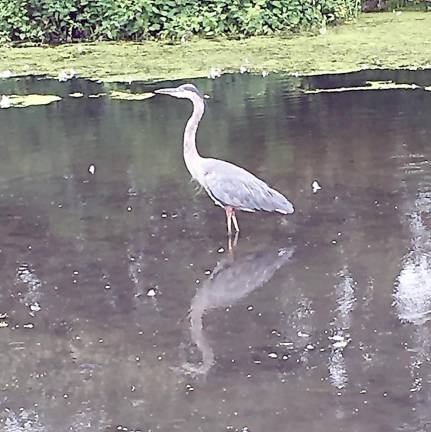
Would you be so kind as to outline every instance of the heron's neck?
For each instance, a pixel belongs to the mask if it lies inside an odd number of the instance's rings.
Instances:
[[[196,173],[193,172],[197,165],[201,157],[198,152],[196,146],[196,132],[200,121],[203,115],[204,111],[204,102],[200,98],[196,97],[196,99],[192,99],[193,107],[193,112],[186,125],[184,135],[184,157],[186,165],[192,176],[196,178]]]

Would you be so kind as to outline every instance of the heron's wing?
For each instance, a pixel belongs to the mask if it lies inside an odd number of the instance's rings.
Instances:
[[[204,186],[207,192],[216,203],[223,206],[231,206],[242,210],[249,211],[263,210],[268,211],[277,211],[283,213],[293,213],[293,206],[283,195],[252,174],[242,168],[227,162],[215,159],[206,159],[204,165],[205,172],[204,179]]]

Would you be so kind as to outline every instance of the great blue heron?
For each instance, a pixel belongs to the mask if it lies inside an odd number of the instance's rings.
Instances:
[[[175,88],[164,88],[154,91],[159,94],[165,94],[179,98],[189,99],[193,104],[193,112],[187,123],[184,133],[183,144],[184,159],[188,170],[194,179],[204,188],[215,204],[224,208],[226,215],[228,235],[232,233],[232,221],[237,232],[239,232],[239,226],[235,213],[236,209],[251,212],[259,210],[270,212],[278,212],[284,214],[291,214],[295,211],[292,203],[279,192],[269,186],[263,181],[244,169],[231,163],[222,160],[201,157],[196,148],[196,132],[204,111],[204,98],[200,91],[192,84],[185,84]]]

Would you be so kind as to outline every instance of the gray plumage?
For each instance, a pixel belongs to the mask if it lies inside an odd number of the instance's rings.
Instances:
[[[225,161],[208,158],[204,158],[202,163],[205,170],[203,187],[216,204],[223,207],[230,206],[236,209],[252,212],[261,210],[269,212],[278,212],[284,214],[290,214],[294,212],[293,206],[283,195],[249,172],[242,168]]]
[[[188,98],[193,104],[193,112],[187,123],[184,133],[184,157],[185,163],[194,180],[200,183],[215,203],[226,210],[228,233],[231,234],[231,224],[233,220],[236,231],[240,231],[235,214],[235,210],[241,210],[251,212],[262,210],[269,212],[278,212],[284,214],[291,214],[295,211],[292,203],[278,191],[272,188],[263,181],[244,169],[231,163],[222,160],[201,157],[196,148],[196,134],[198,126],[204,112],[204,98],[200,91],[192,84],[185,84],[175,88],[167,88],[154,91],[160,94],[167,94],[179,98]]]

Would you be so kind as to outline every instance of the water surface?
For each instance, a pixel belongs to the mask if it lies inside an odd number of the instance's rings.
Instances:
[[[181,135],[191,108],[188,102],[162,96],[139,102],[87,97],[107,90],[100,84],[75,79],[64,83],[36,79],[0,80],[0,93],[46,93],[62,95],[62,101],[43,107],[0,109],[0,426],[6,432],[109,431],[323,431],[428,431],[431,424],[430,344],[431,290],[430,185],[431,93],[422,89],[306,94],[304,89],[362,85],[366,80],[384,80],[431,85],[430,72],[371,71],[339,76],[304,78],[287,77],[225,76],[216,80],[194,80],[210,97],[198,136],[201,154],[230,160],[261,176],[293,201],[297,211],[292,217],[240,214],[241,235],[233,255],[226,252],[224,213],[190,183],[181,155]],[[125,87],[134,92],[149,91],[155,87],[136,83]],[[323,188],[315,194],[310,186],[315,179]],[[81,99],[67,97],[76,90],[85,94]]]

